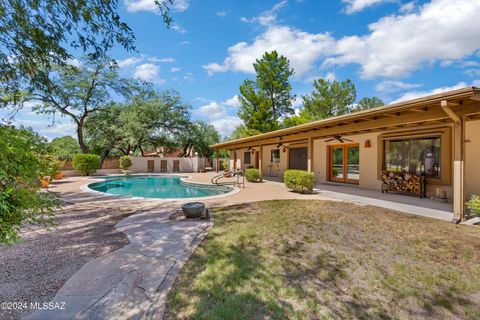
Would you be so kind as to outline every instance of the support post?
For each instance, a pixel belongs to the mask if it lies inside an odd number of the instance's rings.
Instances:
[[[233,149],[233,161],[234,159],[233,163],[234,161],[233,166],[233,170],[236,171],[237,167],[237,156],[236,149]]]
[[[451,109],[447,100],[441,100],[441,107],[449,116],[454,121],[453,134],[453,158],[454,162],[453,171],[453,208],[454,214],[453,221],[456,222],[465,220],[464,211],[465,202],[464,191],[464,163],[463,159],[464,135],[464,121]]]
[[[257,154],[258,160],[258,169],[261,175],[262,173],[263,151],[263,145],[260,145],[259,148],[259,150]]]
[[[217,149],[216,152],[216,173],[220,172],[219,171],[219,163],[220,165],[219,157],[219,153]]]
[[[314,138],[310,137],[308,139],[307,151],[308,155],[308,163],[307,168],[308,172],[312,172],[313,170],[313,139]]]

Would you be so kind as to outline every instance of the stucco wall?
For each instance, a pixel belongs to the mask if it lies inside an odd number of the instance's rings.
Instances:
[[[465,168],[464,166],[465,174],[465,191],[468,199],[472,194],[480,195],[480,120],[473,121],[467,121],[465,124],[465,138],[467,142],[465,144]]]
[[[173,173],[173,160],[179,160],[179,168],[180,172],[196,172],[200,169],[205,169],[205,159],[199,158],[192,158],[184,157],[180,158],[168,157],[163,158],[157,157],[132,157],[132,166],[130,169],[131,172],[136,173],[147,173],[147,164],[148,160],[154,160],[154,173],[160,173],[161,164],[161,160],[167,160],[167,173]]]
[[[346,143],[359,143],[359,163],[360,169],[359,186],[363,188],[380,190],[380,182],[378,179],[378,147],[377,143],[378,133],[371,133],[367,134],[343,136],[353,142],[344,142]],[[313,170],[316,176],[317,182],[323,183],[328,182],[328,173],[327,169],[328,155],[328,146],[331,145],[339,144],[339,142],[335,140],[330,142],[325,142],[326,139],[319,139],[314,140],[313,161]],[[371,148],[365,148],[365,140],[370,140]]]

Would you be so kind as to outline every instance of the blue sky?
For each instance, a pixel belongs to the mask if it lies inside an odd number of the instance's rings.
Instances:
[[[301,95],[311,92],[313,79],[321,78],[341,80],[350,78],[357,86],[357,98],[376,95],[388,103],[471,85],[480,86],[480,0],[433,0],[427,1],[387,0],[296,0],[274,1],[176,0],[172,13],[174,21],[171,29],[166,29],[151,0],[120,0],[120,15],[135,32],[137,52],[127,52],[121,47],[114,48],[111,55],[118,60],[124,75],[141,78],[154,82],[158,90],[175,89],[192,107],[192,118],[204,120],[212,124],[224,135],[228,135],[240,122],[236,116],[238,105],[238,87],[244,79],[254,77],[252,63],[266,51],[275,49],[288,58],[296,72],[292,82],[293,90],[298,97],[294,104],[296,108],[301,107]],[[61,125],[50,126],[47,118],[33,114],[27,109],[17,115],[16,123],[30,126],[50,138],[74,133],[74,125],[67,119],[61,119]]]

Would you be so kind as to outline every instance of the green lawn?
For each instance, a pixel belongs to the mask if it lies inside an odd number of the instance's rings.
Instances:
[[[177,279],[167,301],[166,319],[281,319],[285,318],[298,319],[370,319],[453,318],[480,319],[480,228],[454,225],[446,222],[398,213],[375,207],[365,207],[344,203],[317,201],[271,201],[233,206],[214,210],[215,224],[209,236],[193,255]]]

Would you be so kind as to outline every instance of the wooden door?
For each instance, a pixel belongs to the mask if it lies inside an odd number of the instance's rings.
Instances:
[[[147,172],[149,173],[153,173],[155,168],[154,164],[154,160],[147,160]]]
[[[359,144],[345,144],[343,145],[335,145],[329,146],[329,159],[328,164],[329,176],[329,180],[337,182],[346,183],[358,184],[360,175],[359,168]]]

